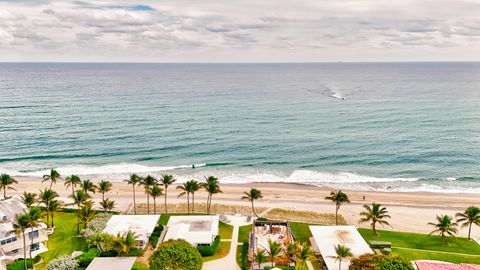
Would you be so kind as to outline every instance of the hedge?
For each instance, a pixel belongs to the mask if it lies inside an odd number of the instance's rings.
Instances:
[[[157,245],[159,238],[163,230],[163,225],[158,225],[154,230],[151,235],[149,239],[150,244],[154,247]]]
[[[187,270],[201,270],[203,265],[203,261],[201,255],[197,249],[190,244],[184,240],[169,240],[169,241],[161,243],[158,248],[153,254],[150,259],[150,270]]]
[[[206,257],[215,255],[218,251],[220,247],[220,240],[221,240],[219,235],[217,235],[211,245],[208,246],[204,245],[198,245],[197,248],[200,253],[203,257]]]
[[[95,257],[99,257],[101,253],[99,249],[95,248],[92,248],[87,251],[83,253],[77,257],[76,258],[78,262],[80,267],[88,267],[89,264],[93,261]]]
[[[388,270],[392,269],[399,270],[414,270],[413,266],[409,261],[402,257],[396,256],[390,256],[375,254],[367,254],[361,256],[357,258],[352,259],[350,265],[349,270]]]
[[[20,259],[8,265],[7,266],[7,270],[24,270],[24,260],[22,259]],[[27,266],[28,268],[32,268],[32,261],[29,259],[27,259]]]
[[[240,262],[241,264],[241,269],[244,270],[248,270],[248,258],[249,244],[245,242],[244,242],[242,246]]]

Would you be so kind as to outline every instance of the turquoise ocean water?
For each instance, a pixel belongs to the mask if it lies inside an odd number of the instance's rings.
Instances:
[[[41,175],[54,166],[63,174],[90,174],[94,177],[119,180],[134,172],[155,174],[172,173],[181,180],[215,174],[224,182],[291,182],[364,189],[412,191],[480,192],[480,63],[341,63],[319,64],[122,64],[2,63],[0,67],[0,171],[16,175]]]

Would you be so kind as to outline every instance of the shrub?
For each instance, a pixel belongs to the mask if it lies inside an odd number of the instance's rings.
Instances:
[[[268,221],[268,219],[263,217],[261,217],[256,220],[258,221]]]
[[[24,260],[22,259],[20,259],[8,265],[7,266],[7,270],[24,270]],[[32,264],[33,265],[31,260],[27,259],[27,266],[28,268],[32,268]]]
[[[142,256],[144,252],[143,251],[142,249],[135,248],[133,249],[129,252],[127,256],[136,257]]]
[[[46,269],[49,270],[69,270],[76,269],[78,266],[78,261],[74,258],[72,256],[64,255],[50,261],[47,265]]]
[[[35,256],[33,259],[33,263],[35,264],[39,263],[42,259],[43,258],[39,255]]]
[[[172,270],[183,270],[187,269],[192,270],[201,270],[203,265],[203,261],[201,255],[196,248],[191,245],[187,242],[183,240],[169,240],[169,241],[161,243],[150,259],[150,268],[153,270],[163,270],[167,269]]]
[[[245,242],[244,242],[242,246],[241,255],[240,261],[241,267],[242,270],[248,270],[248,258],[249,244]]]
[[[106,224],[111,217],[113,215],[106,213],[101,213],[96,215],[94,219],[90,222],[88,223],[87,228],[86,228],[81,231],[81,235],[82,235],[88,238],[96,234],[102,233],[104,229],[106,226]]]
[[[86,267],[92,262],[95,257],[99,257],[101,253],[97,248],[92,248],[90,249],[79,256],[75,259],[77,260],[80,267]]]
[[[201,245],[197,246],[197,248],[200,253],[203,257],[211,256],[215,255],[218,251],[220,247],[220,237],[219,235],[215,237],[215,238],[211,245],[207,246],[205,245]]]
[[[402,257],[396,256],[389,256],[377,254],[366,254],[357,258],[353,258],[350,265],[349,270],[388,270],[392,269],[399,270],[414,270],[413,266],[409,261]]]
[[[158,241],[159,238],[163,230],[163,225],[158,225],[154,230],[152,233],[152,234],[149,239],[150,244],[154,247],[157,245]]]

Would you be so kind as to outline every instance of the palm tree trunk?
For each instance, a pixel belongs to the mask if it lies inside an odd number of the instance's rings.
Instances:
[[[341,270],[341,259],[339,262],[339,270]]]
[[[102,192],[102,199],[104,202],[105,198],[105,192]]]
[[[135,186],[136,185],[132,184],[133,194],[133,199],[134,211],[135,216],[136,214],[136,205],[135,190]]]
[[[147,214],[151,213],[150,212],[149,203],[149,197],[150,197],[148,193],[146,194],[147,196]]]
[[[52,180],[50,184],[50,190],[52,188],[53,182]]]
[[[51,215],[51,226],[53,229],[54,225],[54,214],[52,210]]]
[[[335,214],[336,225],[338,226],[338,213],[339,207],[337,204]]]
[[[154,209],[153,210],[155,215],[156,213],[156,197],[153,197],[154,203]]]
[[[258,218],[258,216],[255,211],[254,204],[254,202],[255,201],[251,200],[252,210],[255,216]]]
[[[74,186],[72,183],[72,196],[75,196],[75,193]]]
[[[472,223],[469,223],[469,229],[468,236],[468,240],[471,240],[471,231]]]
[[[3,187],[4,191],[4,201],[6,198],[6,186]]]
[[[167,199],[168,189],[169,188],[165,187],[165,194],[164,198],[165,208],[165,213],[169,214],[168,213],[167,204]]]
[[[30,260],[32,260],[32,253],[33,239],[33,226],[31,229],[32,235],[31,240],[31,244],[30,248],[29,253]]]
[[[188,214],[190,214],[190,205],[189,198],[189,194],[187,191],[187,204]]]
[[[376,225],[373,221],[372,226],[372,228],[375,235],[379,235],[378,234],[376,230]]]
[[[79,215],[80,207],[78,204],[77,217],[77,234],[79,234],[80,228],[80,220]]]
[[[194,206],[195,208],[194,196],[194,192],[192,192],[192,212],[195,213]]]
[[[27,269],[26,253],[26,243],[25,236],[25,232],[24,230],[22,231],[23,235],[23,247],[24,251],[23,249],[24,253],[24,269]]]

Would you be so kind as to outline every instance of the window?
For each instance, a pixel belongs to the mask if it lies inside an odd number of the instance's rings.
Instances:
[[[29,239],[32,240],[32,238],[34,239],[39,237],[39,232],[37,229],[36,231],[30,232],[28,234]]]
[[[0,243],[2,245],[4,245],[17,241],[17,237],[15,236],[13,237],[12,237],[5,239],[1,240]]]
[[[34,243],[34,244],[30,246],[31,251],[35,251],[40,249],[40,244],[38,243]]]

